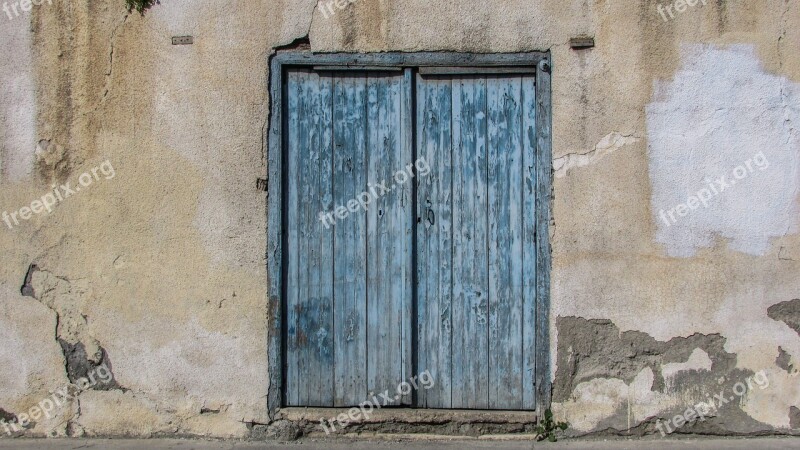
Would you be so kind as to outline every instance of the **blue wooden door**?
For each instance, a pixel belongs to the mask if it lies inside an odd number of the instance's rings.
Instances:
[[[286,301],[287,333],[285,403],[290,406],[353,406],[368,399],[370,392],[395,392],[397,385],[411,375],[412,229],[413,221],[412,182],[396,186],[388,193],[370,189],[371,185],[392,179],[392,174],[412,161],[411,72],[388,73],[316,72],[308,70],[289,70],[286,77],[286,171]],[[349,208],[367,193],[371,198],[367,208]],[[347,207],[347,217],[328,216],[326,223],[325,214],[342,210]],[[395,405],[411,404],[411,395],[396,400]]]
[[[535,330],[536,308],[535,190],[536,106],[534,76],[489,76],[427,77],[417,76],[417,153],[429,161],[432,169],[429,176],[418,181],[418,212],[421,222],[418,228],[418,363],[420,368],[429,370],[437,382],[433,389],[420,391],[419,405],[432,408],[535,410]]]
[[[535,410],[536,227],[536,116],[535,80],[533,76],[420,76],[407,69],[401,72],[321,72],[293,69],[286,72],[285,99],[285,274],[286,335],[284,401],[287,406],[352,406],[369,399],[373,392],[395,391],[399,383],[428,370],[435,384],[398,399],[392,404],[432,408]],[[369,205],[326,222],[324,216],[357,200],[374,185],[388,180],[392,189],[372,198]],[[431,172],[402,185],[392,182],[393,174],[423,157]]]

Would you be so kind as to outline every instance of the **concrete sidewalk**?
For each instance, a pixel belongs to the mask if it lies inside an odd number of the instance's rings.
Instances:
[[[160,450],[245,450],[268,449],[313,450],[365,450],[369,449],[390,450],[412,450],[435,449],[466,450],[476,449],[513,450],[547,449],[598,450],[660,450],[697,449],[701,450],[736,449],[800,449],[800,437],[784,437],[786,438],[708,439],[683,439],[591,440],[561,441],[556,443],[540,442],[475,439],[467,440],[434,439],[424,440],[417,438],[409,440],[357,440],[353,439],[319,440],[307,439],[290,443],[270,442],[248,442],[158,439],[145,440],[121,439],[0,439],[0,448],[6,449],[31,450],[37,449],[58,450],[96,449],[125,450],[151,449]]]

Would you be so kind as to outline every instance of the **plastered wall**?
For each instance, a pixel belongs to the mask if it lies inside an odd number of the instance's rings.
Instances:
[[[761,373],[769,380],[708,413],[708,419],[679,429],[723,434],[767,431],[787,433],[800,429],[800,377],[800,284],[800,240],[798,234],[800,70],[800,4],[796,0],[708,1],[661,14],[656,0],[617,1],[489,0],[479,2],[404,0],[357,0],[324,15],[313,0],[166,0],[143,15],[128,13],[122,0],[54,0],[0,21],[0,210],[10,214],[0,225],[0,380],[0,419],[9,420],[98,368],[109,367],[116,382],[75,393],[23,432],[32,435],[193,435],[248,438],[254,426],[267,423],[266,194],[255,187],[267,172],[263,131],[268,119],[268,58],[276,49],[308,36],[312,51],[367,51],[552,52],[554,187],[551,325],[554,387],[553,408],[574,433],[658,433],[657,423]],[[569,38],[593,35],[595,48],[571,50]],[[172,36],[193,35],[194,45],[172,46]],[[47,212],[42,203],[57,198]]]

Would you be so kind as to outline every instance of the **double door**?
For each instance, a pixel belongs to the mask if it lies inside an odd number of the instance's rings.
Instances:
[[[352,407],[388,390],[396,396],[391,405],[427,408],[534,410],[536,403],[536,154],[536,88],[533,74],[423,76],[410,69],[395,71],[316,71],[309,69],[288,69],[284,79],[285,185],[283,249],[285,255],[284,404],[290,406]],[[396,387],[423,372],[433,381],[410,392]]]

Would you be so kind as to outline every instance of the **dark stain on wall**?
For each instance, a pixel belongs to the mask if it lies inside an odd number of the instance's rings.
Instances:
[[[107,352],[101,346],[98,355],[93,355],[92,359],[87,355],[84,344],[80,343],[72,344],[60,338],[58,340],[62,348],[66,361],[66,369],[68,377],[71,383],[77,383],[81,378],[92,379],[97,381],[87,389],[105,391],[117,389],[125,391],[117,382],[113,375],[112,368]],[[104,381],[106,377],[110,377],[110,381]],[[108,374],[104,375],[106,369]]]
[[[783,321],[799,335],[800,335],[800,299],[793,299],[795,300],[787,301],[770,306],[767,311],[767,315],[774,320],[779,321]]]
[[[789,413],[790,423],[790,427],[793,429],[800,429],[800,409],[794,406],[792,406]]]
[[[781,347],[779,347],[779,354],[775,361],[775,365],[789,373],[793,373],[793,367],[791,363],[791,355],[787,352]]]

